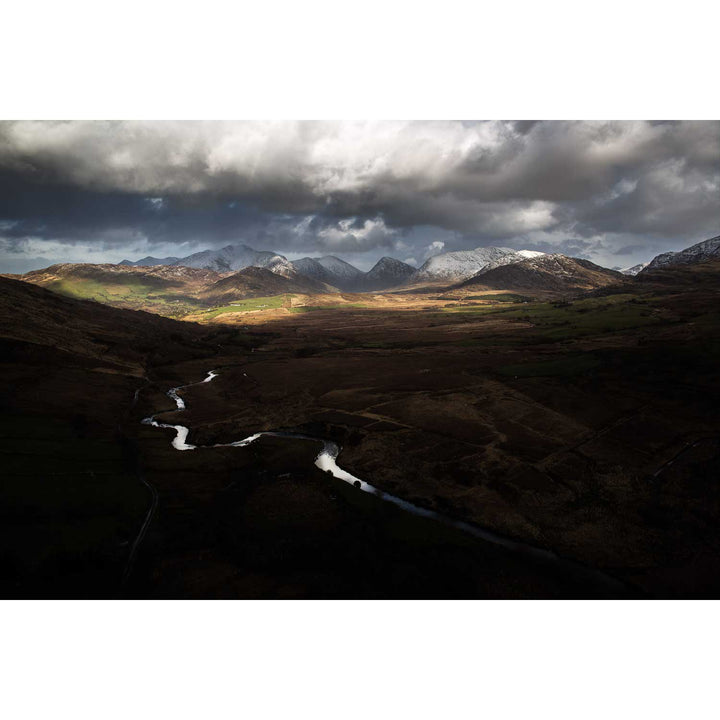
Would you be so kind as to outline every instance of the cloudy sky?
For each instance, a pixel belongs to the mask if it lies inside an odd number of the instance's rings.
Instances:
[[[238,242],[284,254],[290,258],[334,253],[365,269],[385,254],[418,265],[437,252],[492,245],[560,252],[589,259],[607,267],[626,267],[668,250],[677,250],[720,233],[720,122],[467,122],[46,122],[0,122],[0,272],[22,272],[58,262],[117,262],[125,258],[177,256]]]

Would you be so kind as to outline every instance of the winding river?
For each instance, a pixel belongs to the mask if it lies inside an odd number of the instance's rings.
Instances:
[[[331,473],[334,478],[349,484],[361,491],[373,495],[416,516],[431,519],[459,530],[481,540],[500,546],[509,551],[537,560],[568,572],[580,579],[602,587],[614,595],[627,595],[630,590],[624,583],[602,572],[562,557],[551,551],[509,538],[472,523],[455,519],[443,514],[414,504],[399,497],[385,492],[338,466],[337,458],[342,448],[335,442],[297,432],[285,431],[262,431],[234,442],[200,446],[194,445],[187,442],[190,429],[183,425],[158,422],[153,415],[143,419],[141,423],[155,427],[174,429],[176,434],[172,441],[172,447],[179,451],[187,451],[220,447],[245,447],[265,436],[322,443],[322,448],[314,463],[320,470]],[[211,382],[220,373],[210,370],[206,377],[201,381],[171,388],[166,394],[176,403],[175,413],[186,409],[186,403],[178,393],[186,388]]]

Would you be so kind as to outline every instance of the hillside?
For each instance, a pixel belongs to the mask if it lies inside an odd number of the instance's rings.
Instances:
[[[133,375],[142,374],[142,369],[154,348],[161,347],[169,359],[176,344],[185,345],[204,331],[197,326],[161,317],[153,313],[129,311],[91,302],[66,297],[26,282],[0,277],[0,336],[5,344],[19,343],[45,348],[46,360],[50,362],[50,356],[59,354],[76,364],[92,363],[101,366],[115,367],[117,372],[127,372]]]
[[[178,260],[174,264],[190,267],[210,269],[222,272],[237,271],[251,266],[262,267],[280,274],[286,274],[292,271],[292,266],[285,257],[269,251],[257,251],[245,245],[229,245],[217,250],[208,250],[199,252]]]
[[[483,271],[455,287],[468,290],[481,289],[508,290],[542,293],[570,292],[595,289],[622,282],[628,280],[622,273],[601,267],[589,261],[577,258],[572,258],[559,254],[554,254],[533,258]]]
[[[657,256],[641,271],[644,273],[649,273],[663,267],[699,263],[714,259],[720,257],[720,235],[716,237],[700,242],[681,251],[664,253]]]
[[[640,263],[633,266],[620,270],[621,273],[628,276],[635,276],[647,267],[648,263]]]
[[[473,250],[448,252],[436,255],[428,259],[408,280],[413,283],[421,283],[425,281],[460,281],[469,278],[483,270],[521,261],[529,257],[533,257],[543,255],[532,251],[516,251],[510,248],[494,247],[479,247]]]
[[[220,304],[245,298],[261,297],[291,293],[307,294],[332,292],[337,290],[314,279],[295,273],[290,277],[276,274],[264,268],[248,267],[238,272],[220,279],[200,292],[197,297],[209,304]]]
[[[296,271],[306,277],[330,284],[334,280],[338,279],[315,258],[305,257],[291,262]]]
[[[382,258],[366,273],[362,279],[362,289],[366,291],[381,290],[385,290],[401,286],[408,281],[411,276],[415,273],[415,268],[399,260],[387,256]]]
[[[365,273],[343,260],[334,256],[328,255],[318,258],[305,257],[292,262],[294,269],[298,272],[312,278],[328,284],[345,291],[356,291],[360,289]]]
[[[26,282],[0,277],[0,359],[3,381],[0,391],[0,455],[3,459],[0,489],[0,565],[3,569],[2,597],[96,598],[121,596],[121,584],[134,543],[152,506],[153,494],[144,481],[135,436],[139,421],[128,414],[144,402],[138,392],[152,393],[152,382],[165,372],[173,374],[178,363],[199,361],[204,368],[214,358],[220,345],[241,351],[237,333],[172,320],[149,313],[125,310],[62,296]],[[160,407],[169,407],[168,400],[159,390]]]
[[[280,274],[288,274],[292,272],[292,265],[284,256],[268,251],[258,251],[243,244],[231,245],[218,249],[210,249],[198,252],[181,258],[171,257],[159,259],[149,256],[140,260],[134,261],[124,260],[119,264],[127,266],[137,266],[176,265],[186,267],[211,270],[222,273],[240,270],[250,266],[263,267]]]
[[[668,264],[657,268],[651,272],[642,272],[637,275],[636,280],[644,289],[654,288],[659,292],[684,292],[696,290],[702,290],[720,293],[720,256],[703,262],[678,264]]]
[[[69,297],[92,300],[120,308],[148,310],[165,316],[181,316],[191,311],[197,304],[197,294],[223,276],[211,270],[189,268],[182,266],[138,266],[103,264],[60,264],[41,270],[33,271],[17,277],[25,282],[35,284]]]

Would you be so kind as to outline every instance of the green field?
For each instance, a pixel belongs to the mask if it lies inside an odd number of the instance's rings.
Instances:
[[[285,295],[262,297],[239,300],[227,305],[213,308],[203,313],[204,319],[211,319],[216,317],[221,314],[242,312],[259,311],[281,308],[292,296]]]
[[[120,283],[107,283],[88,278],[66,278],[49,283],[46,288],[60,294],[79,299],[92,300],[106,304],[132,309],[141,309],[172,317],[183,317],[197,308],[197,302],[187,297],[175,298],[168,293],[168,289],[149,284],[133,278],[128,278]]]

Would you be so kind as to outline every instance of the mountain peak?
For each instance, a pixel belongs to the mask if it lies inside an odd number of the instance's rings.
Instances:
[[[461,283],[458,287],[471,289],[479,287],[500,290],[539,291],[550,293],[595,289],[625,281],[621,273],[596,265],[590,261],[554,253],[528,258],[482,270],[471,278]]]
[[[402,284],[414,274],[415,268],[399,260],[388,256],[385,256],[379,259],[372,268],[365,276],[363,280],[364,289],[371,290],[386,289]]]
[[[719,257],[720,257],[720,235],[703,241],[677,252],[669,252],[658,255],[641,271],[645,273],[670,265],[677,265],[699,263]]]
[[[429,258],[415,273],[414,280],[463,280],[471,277],[480,271],[544,255],[535,251],[516,251],[510,248],[500,247],[479,247],[471,250],[447,252]]]

